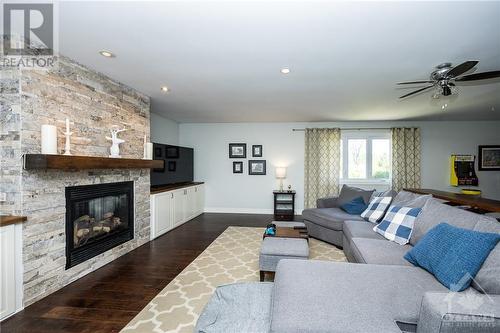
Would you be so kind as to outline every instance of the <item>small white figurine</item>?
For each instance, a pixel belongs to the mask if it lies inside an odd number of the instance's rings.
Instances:
[[[113,158],[120,158],[119,144],[123,143],[126,141],[117,137],[118,133],[125,131],[127,129],[119,129],[119,127],[115,125],[113,125],[110,130],[111,134],[111,137],[106,137],[107,140],[111,140],[112,141],[112,145],[110,148],[110,157]]]
[[[70,138],[73,133],[71,132],[70,131],[70,121],[67,117],[66,120],[66,131],[62,133],[65,135],[65,151],[63,155],[71,155],[70,148]]]

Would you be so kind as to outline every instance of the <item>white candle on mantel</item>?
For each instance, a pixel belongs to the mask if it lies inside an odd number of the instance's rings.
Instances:
[[[66,118],[66,133],[69,133],[70,131],[70,123],[69,118]]]
[[[57,130],[56,126],[52,125],[42,125],[41,128],[41,150],[42,154],[57,154]]]
[[[153,143],[149,142],[147,142],[146,145],[146,159],[152,160],[153,158]]]

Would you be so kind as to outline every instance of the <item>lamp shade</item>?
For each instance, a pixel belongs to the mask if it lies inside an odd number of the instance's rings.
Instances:
[[[275,177],[278,179],[282,179],[286,178],[287,170],[285,167],[276,167],[275,172]]]

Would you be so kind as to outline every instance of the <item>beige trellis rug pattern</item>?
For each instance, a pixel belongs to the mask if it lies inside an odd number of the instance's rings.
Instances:
[[[258,261],[260,244],[262,240],[263,228],[240,227],[229,227],[176,277],[120,332],[127,333],[189,333],[193,332],[198,317],[217,286],[236,282],[259,281]],[[319,260],[346,261],[343,251],[331,245],[315,239],[310,239],[310,258]]]

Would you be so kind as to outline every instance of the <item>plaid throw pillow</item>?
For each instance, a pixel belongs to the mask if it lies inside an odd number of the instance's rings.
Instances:
[[[415,220],[422,208],[415,208],[391,205],[388,211],[381,222],[373,228],[374,231],[382,235],[389,240],[393,241],[401,245],[408,244],[413,228]]]
[[[367,208],[361,213],[361,217],[362,217],[367,221],[374,223],[378,223],[384,216],[392,200],[392,197],[374,197],[370,202]]]

